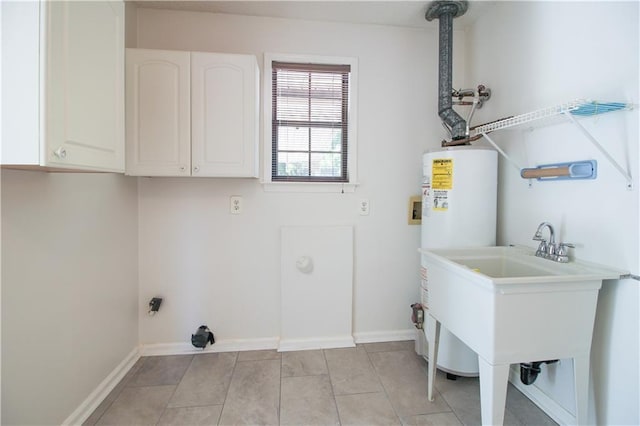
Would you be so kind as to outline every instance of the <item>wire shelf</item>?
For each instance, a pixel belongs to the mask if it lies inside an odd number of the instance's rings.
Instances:
[[[625,179],[629,190],[633,188],[631,173],[620,165],[595,138],[591,135],[587,129],[578,122],[576,118],[588,117],[610,112],[624,110],[630,110],[634,108],[634,104],[611,102],[603,102],[581,99],[573,101],[496,121],[477,126],[474,130],[474,135],[481,135],[508,161],[518,170],[522,168],[508,156],[492,139],[488,134],[494,131],[507,129],[539,127],[562,122],[572,122],[584,135],[605,157]]]
[[[541,109],[494,122],[478,126],[474,129],[476,134],[484,134],[498,130],[512,128],[529,124],[533,127],[558,123],[567,121],[566,113],[570,113],[578,117],[592,116],[624,109],[628,110],[633,108],[633,104],[619,103],[609,103],[580,99],[550,107]]]

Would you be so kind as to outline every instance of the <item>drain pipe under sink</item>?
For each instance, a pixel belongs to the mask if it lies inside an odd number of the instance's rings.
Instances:
[[[555,360],[539,361],[520,364],[520,379],[522,383],[526,385],[530,385],[534,383],[538,376],[541,371],[541,364],[551,364],[556,363],[560,360]]]

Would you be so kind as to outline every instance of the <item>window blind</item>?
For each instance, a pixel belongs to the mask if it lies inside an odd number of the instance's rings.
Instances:
[[[335,182],[348,182],[348,108],[350,65],[342,65],[287,63],[273,61],[272,68],[272,181]]]

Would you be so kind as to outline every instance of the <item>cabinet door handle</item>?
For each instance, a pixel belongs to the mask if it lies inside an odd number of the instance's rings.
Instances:
[[[57,158],[61,159],[65,159],[67,154],[66,150],[64,147],[60,147],[53,152],[53,153]]]
[[[200,169],[199,166],[194,166],[193,168],[193,172],[197,173],[197,171],[198,173]]]
[[[187,169],[186,168],[185,166],[180,166],[179,170],[181,171],[179,172],[183,172]]]

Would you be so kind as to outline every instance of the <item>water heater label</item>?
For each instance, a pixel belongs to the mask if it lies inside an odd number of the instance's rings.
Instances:
[[[449,209],[449,192],[452,188],[453,176],[453,159],[447,158],[443,159],[436,159],[432,160],[432,172],[431,187],[433,191],[433,210],[438,211],[445,211]]]
[[[448,200],[449,191],[435,190],[433,196],[433,210],[438,211],[445,211],[449,209],[449,198]]]
[[[434,159],[432,162],[432,188],[435,190],[452,190],[453,174],[453,159]]]

